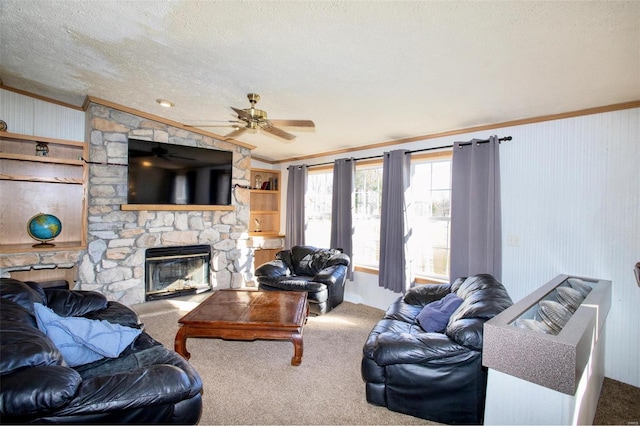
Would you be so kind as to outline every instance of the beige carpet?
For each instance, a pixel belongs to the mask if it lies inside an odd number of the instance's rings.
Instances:
[[[345,302],[328,314],[318,317],[310,317],[304,330],[304,352],[302,364],[297,367],[289,365],[294,350],[291,342],[265,341],[241,342],[216,339],[187,339],[187,347],[192,356],[190,361],[202,377],[204,384],[204,406],[200,424],[251,425],[405,425],[437,424],[368,404],[365,398],[364,383],[359,372],[362,347],[372,327],[383,315],[383,311],[362,305]],[[145,324],[147,332],[167,347],[173,349],[175,335],[178,329],[178,319],[209,294],[189,298],[156,301],[133,306]],[[594,422],[596,424],[637,424],[640,419],[640,389],[606,378]]]
[[[296,367],[290,365],[293,349],[292,343],[284,341],[226,341],[218,339],[187,339],[187,349],[192,355],[190,361],[202,377],[204,385],[204,407],[200,424],[293,425],[363,425],[367,424],[388,425],[409,425],[434,424],[427,421],[368,404],[365,398],[365,386],[360,374],[360,364],[362,347],[372,327],[382,316],[382,311],[362,305],[344,302],[329,314],[318,317],[310,317],[304,329],[304,350],[302,364]],[[167,347],[172,348],[178,327],[177,320],[196,304],[188,302],[158,301],[135,306],[143,321],[147,332]]]

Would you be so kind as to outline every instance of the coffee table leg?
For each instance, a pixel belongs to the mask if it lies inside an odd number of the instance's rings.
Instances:
[[[291,365],[295,366],[299,366],[302,362],[303,350],[303,342],[302,335],[298,333],[291,335],[291,340],[294,346],[294,355],[291,361]]]
[[[181,326],[178,331],[176,335],[174,345],[174,349],[177,353],[181,355],[187,360],[189,360],[191,355],[186,349],[187,327]]]

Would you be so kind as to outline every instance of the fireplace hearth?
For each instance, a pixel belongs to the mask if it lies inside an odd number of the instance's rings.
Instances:
[[[163,299],[205,292],[211,290],[210,274],[211,249],[210,245],[192,245],[188,246],[152,248],[146,250],[145,257],[145,273],[146,301]]]

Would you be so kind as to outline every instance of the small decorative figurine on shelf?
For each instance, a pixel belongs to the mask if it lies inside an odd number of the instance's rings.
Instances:
[[[261,189],[263,184],[263,180],[262,176],[258,174],[258,175],[255,176],[255,189]]]
[[[262,232],[262,220],[256,218],[255,220],[254,218],[255,227],[254,231],[257,232]]]
[[[48,156],[49,150],[48,144],[44,142],[38,142],[36,145],[35,149],[36,153],[36,156]]]

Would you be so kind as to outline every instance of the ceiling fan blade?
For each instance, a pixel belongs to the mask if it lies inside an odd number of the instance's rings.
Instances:
[[[271,125],[266,125],[261,127],[262,130],[273,135],[284,139],[288,141],[291,141],[296,138],[296,136]]]
[[[236,123],[243,123],[239,120],[207,120],[209,121],[197,122],[192,122],[188,124],[184,124],[185,127],[197,128],[198,127],[238,127]]]
[[[238,137],[248,130],[248,128],[244,127],[237,129],[226,135],[224,136],[227,138],[233,138],[231,139]]]
[[[253,118],[247,112],[241,109],[236,109],[238,108],[231,107],[238,115],[239,118],[244,119],[250,120]]]
[[[204,124],[200,124],[196,125],[185,125],[185,127],[194,128],[237,128],[240,127],[236,124],[221,124],[217,125],[213,124],[208,125]]]
[[[315,127],[314,121],[310,120],[297,120],[275,119],[270,119],[272,125],[280,127],[300,127],[311,128]]]

